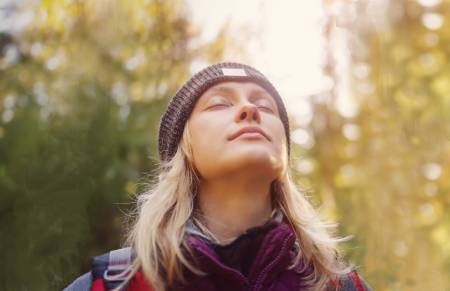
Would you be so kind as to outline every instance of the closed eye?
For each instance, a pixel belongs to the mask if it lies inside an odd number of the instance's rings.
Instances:
[[[221,107],[226,107],[229,105],[225,104],[221,103],[222,104],[216,104],[208,107],[208,109],[212,108]]]
[[[262,108],[271,112],[275,112],[272,110],[272,108],[265,106],[258,106],[258,108]]]
[[[207,109],[216,108],[227,107],[230,105],[228,104],[223,103],[219,103],[208,107]],[[268,111],[272,113],[274,113],[274,111],[271,107],[259,105],[260,106],[256,106],[259,108],[263,110]]]

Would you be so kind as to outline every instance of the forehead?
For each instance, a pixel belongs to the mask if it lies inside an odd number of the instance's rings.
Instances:
[[[230,93],[243,92],[247,93],[252,94],[256,93],[266,95],[273,99],[273,98],[263,87],[256,83],[247,81],[243,82],[233,81],[228,81],[224,82],[221,82],[212,86],[205,91],[200,97],[201,98],[205,96],[211,95],[213,93]]]

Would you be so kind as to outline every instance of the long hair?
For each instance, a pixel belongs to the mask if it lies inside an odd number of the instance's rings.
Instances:
[[[130,279],[139,268],[155,290],[160,291],[166,290],[178,282],[185,283],[184,267],[198,275],[206,274],[189,261],[183,251],[183,247],[191,251],[185,241],[184,235],[187,223],[190,218],[195,218],[196,196],[199,185],[199,177],[193,164],[193,157],[190,139],[189,120],[184,129],[183,135],[176,153],[170,161],[161,163],[158,170],[159,174],[156,181],[152,183],[146,191],[138,196],[134,221],[129,231],[126,244],[134,249],[136,256],[128,276]],[[337,243],[348,239],[332,237],[329,229],[337,225],[323,222],[314,208],[305,195],[294,183],[287,168],[280,178],[272,183],[272,197],[275,207],[279,208],[294,231],[299,245],[299,251],[294,261],[289,267],[293,269],[302,259],[306,267],[311,263],[314,267],[314,275],[307,278],[313,290],[325,290],[330,279],[334,280],[341,274],[347,273],[351,268],[344,263],[337,250]],[[208,229],[198,220],[194,220],[203,229]]]

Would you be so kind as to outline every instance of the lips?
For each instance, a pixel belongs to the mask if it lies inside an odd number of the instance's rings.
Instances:
[[[232,135],[231,136],[229,139],[232,140],[236,138],[245,133],[258,133],[262,135],[269,141],[271,141],[271,140],[267,134],[261,129],[258,127],[246,127],[241,129]]]

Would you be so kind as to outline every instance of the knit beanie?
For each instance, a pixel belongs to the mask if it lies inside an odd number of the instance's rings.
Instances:
[[[248,81],[256,83],[262,87],[273,97],[276,102],[282,123],[283,123],[287,140],[288,154],[290,157],[290,136],[288,116],[283,102],[281,97],[275,88],[263,74],[251,66],[243,64],[231,62],[224,62],[209,66],[192,76],[176,93],[170,101],[167,108],[160,121],[158,141],[159,145],[159,153],[161,161],[168,161],[174,156],[182,137],[185,125],[198,99],[208,88],[221,82],[230,81]]]

